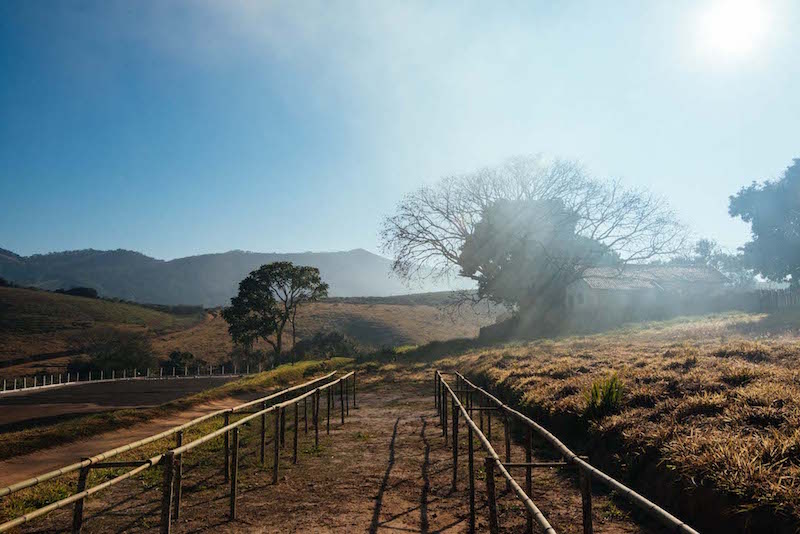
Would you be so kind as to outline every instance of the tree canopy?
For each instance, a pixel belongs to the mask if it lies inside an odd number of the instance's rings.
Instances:
[[[741,189],[737,194],[730,197],[729,214],[733,217],[738,217],[751,226],[751,240],[742,247],[744,263],[772,281],[790,281],[793,287],[800,285],[800,159],[795,159],[779,180],[766,181],[761,184],[754,182],[749,186]]]
[[[252,272],[240,282],[238,294],[231,301],[231,306],[222,311],[222,315],[229,325],[229,332],[235,343],[245,347],[252,347],[256,341],[263,340],[272,347],[275,355],[274,363],[278,362],[283,346],[283,333],[288,322],[294,326],[298,305],[327,297],[328,284],[322,282],[318,268],[306,266],[296,266],[290,262],[274,262],[260,267]]]
[[[478,296],[511,307],[517,306],[530,307],[536,299],[558,302],[561,289],[581,276],[588,265],[614,264],[616,258],[607,248],[597,241],[576,234],[577,215],[558,200],[503,200],[496,201],[484,209],[481,220],[476,224],[472,233],[465,240],[458,260],[462,275],[474,279],[478,284]]]
[[[602,181],[589,177],[577,164],[561,161],[546,164],[537,158],[516,158],[499,167],[483,169],[465,175],[446,177],[434,185],[423,187],[407,195],[397,206],[396,213],[384,220],[382,235],[385,250],[393,256],[395,272],[405,278],[450,276],[456,274],[476,280],[479,297],[510,304],[512,308],[527,307],[546,301],[558,301],[566,285],[582,277],[586,269],[599,265],[638,263],[669,257],[684,250],[686,231],[663,200],[644,191],[626,188],[616,181]]]

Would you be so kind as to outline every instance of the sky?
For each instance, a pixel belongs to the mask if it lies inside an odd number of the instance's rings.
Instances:
[[[0,0],[0,246],[24,255],[71,249],[132,249],[163,259],[236,249],[283,252],[364,249],[380,252],[379,225],[405,193],[443,177],[501,163],[509,157],[535,154],[579,161],[588,172],[662,195],[697,237],[710,237],[732,250],[749,239],[748,226],[727,215],[728,196],[754,180],[776,179],[800,152],[800,35],[800,4],[786,0],[735,0],[572,2],[361,2],[111,1],[37,2]]]

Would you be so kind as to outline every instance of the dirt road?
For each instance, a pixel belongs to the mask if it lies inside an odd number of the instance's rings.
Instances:
[[[376,378],[359,393],[359,409],[352,409],[343,427],[335,413],[329,437],[322,431],[321,447],[313,448],[313,426],[306,435],[301,419],[299,463],[291,464],[291,429],[287,433],[287,447],[283,450],[279,484],[271,484],[271,468],[260,466],[256,432],[244,432],[241,443],[240,478],[237,521],[228,521],[228,487],[223,483],[219,447],[204,457],[187,460],[181,516],[172,531],[183,533],[253,532],[258,533],[313,532],[420,532],[467,532],[468,511],[466,439],[462,443],[458,490],[451,491],[452,451],[445,444],[429,392],[430,384],[395,382],[390,378]],[[132,481],[88,501],[85,532],[155,532],[159,525],[160,480],[155,473],[145,485]],[[582,533],[580,495],[574,478],[553,468],[535,470],[533,499],[560,533]],[[595,533],[655,532],[637,525],[622,505],[596,493],[594,500]],[[525,513],[517,498],[505,492],[504,484],[498,479],[500,521],[504,532],[524,532]],[[47,532],[70,526],[70,512],[67,508],[30,527],[29,531]],[[478,532],[488,531],[484,473],[480,468],[477,473]],[[497,426],[492,439],[497,449],[501,449],[502,434]],[[521,448],[514,446],[513,459],[520,462],[525,455]],[[476,451],[477,464],[486,455]]]
[[[183,379],[111,381],[88,383],[78,383],[66,386],[10,393],[6,393],[0,396],[0,431],[16,430],[24,426],[49,422],[73,415],[91,413],[116,409],[153,407],[186,396],[219,386],[235,378],[229,377],[215,377],[211,378],[189,378]]]
[[[52,448],[38,451],[27,455],[14,457],[0,462],[0,488],[61,467],[77,461],[84,457],[91,456],[161,432],[211,412],[240,404],[244,400],[236,398],[226,398],[210,402],[178,413],[167,419],[154,420],[139,424],[126,429],[112,431],[94,436],[90,439],[78,441]]]

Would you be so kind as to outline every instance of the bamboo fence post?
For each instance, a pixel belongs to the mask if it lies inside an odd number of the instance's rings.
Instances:
[[[266,444],[266,424],[267,414],[265,411],[261,416],[261,425],[260,429],[261,433],[260,438],[260,461],[262,466],[266,465],[265,464]],[[262,410],[266,410],[267,406],[267,402],[265,400],[262,404]]]
[[[492,435],[492,410],[488,410],[487,413],[487,438],[490,442],[491,441]]]
[[[183,472],[182,465],[182,459],[183,453],[177,455],[176,460],[175,478],[174,485],[174,517],[175,521],[178,521],[180,517],[180,508],[182,493],[182,476]],[[183,445],[184,431],[182,430],[176,434],[176,447],[180,447]]]
[[[440,398],[440,424],[442,428],[442,434],[445,439],[447,434],[446,429],[446,414],[447,394],[444,388],[444,381],[442,381],[441,393]]]
[[[457,408],[457,399],[452,399],[452,446],[453,462],[452,485],[452,490],[453,492],[457,491],[458,458],[458,418],[459,412]]]
[[[346,410],[346,415],[349,416],[350,401],[349,400],[349,391],[348,380],[346,379],[345,378],[344,383],[345,398]]]
[[[315,447],[319,447],[319,413],[320,397],[321,391],[317,388],[314,396],[313,417],[313,422],[315,433]]]
[[[469,534],[474,534],[476,525],[475,522],[475,490],[474,467],[474,454],[473,431],[472,426],[468,424],[468,460],[469,482],[469,504],[470,508],[469,529]]]
[[[85,498],[76,501],[73,512],[73,523],[72,530],[73,534],[80,534],[82,528],[83,514],[83,510]],[[77,489],[77,493],[85,492],[89,470],[88,466],[80,469]],[[81,459],[85,460],[86,458]]]
[[[280,421],[281,419],[280,438],[281,448],[285,447],[286,422],[285,407],[280,408]]]
[[[239,434],[240,428],[236,426],[233,431],[232,469],[230,493],[230,520],[236,520],[236,503],[238,491],[238,481],[239,447]]]
[[[292,463],[297,465],[298,453],[298,445],[299,423],[299,402],[294,402],[294,425],[293,448],[293,458]]]
[[[525,455],[525,461],[528,465],[532,462],[532,431],[530,427],[526,426]],[[529,498],[531,497],[532,489],[532,469],[530,465],[526,466],[526,484],[525,491]],[[526,533],[533,534],[533,519],[532,514],[528,510],[527,515]]]
[[[584,534],[593,534],[592,515],[591,479],[588,474],[580,467],[579,478],[582,501],[583,530]]]
[[[504,413],[503,419],[504,423],[505,453],[505,459],[506,463],[511,463],[511,438],[510,423],[510,419],[507,414]],[[506,479],[506,492],[509,493],[511,492],[511,483],[509,479]]]
[[[356,371],[353,371],[353,377],[352,375],[353,381],[353,405],[354,411],[356,408]]]
[[[274,437],[273,439],[274,443],[273,466],[273,476],[272,478],[273,484],[277,484],[279,472],[279,460],[280,438],[280,411],[276,409],[277,410],[273,410],[274,416]]]
[[[484,417],[483,413],[485,411],[481,409],[484,407],[484,406],[482,397],[479,397],[479,415],[480,431],[483,432],[484,430]]]
[[[303,413],[304,425],[304,433],[307,434],[308,432],[308,405],[307,401],[308,397],[304,397],[303,401],[304,409]]]
[[[229,482],[230,478],[230,431],[226,431],[224,435],[224,482]],[[223,426],[226,427],[230,424],[230,414],[225,412],[224,417],[224,422]]]
[[[341,416],[341,423],[343,426],[345,419],[344,395],[344,382],[340,380],[340,394]]]
[[[441,392],[440,401],[440,424],[442,427],[442,433],[445,439],[447,435],[446,428],[446,393],[444,390],[443,384],[440,388]]]
[[[485,460],[486,484],[487,490],[487,502],[489,510],[489,516],[490,534],[499,534],[499,527],[497,513],[497,509],[495,485],[494,474],[495,463],[493,458],[487,457]]]
[[[326,434],[329,435],[330,433],[330,426],[331,404],[331,387],[326,388],[327,394],[327,401],[326,424]]]
[[[173,503],[174,479],[174,452],[168,451],[163,460],[164,466],[164,470],[162,490],[161,517],[161,524],[160,529],[162,534],[169,534],[171,527],[171,518]]]
[[[439,382],[438,371],[434,371],[434,402],[435,408],[438,412],[439,402]]]

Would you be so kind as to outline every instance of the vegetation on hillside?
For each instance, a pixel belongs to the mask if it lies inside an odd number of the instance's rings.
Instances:
[[[234,348],[227,330],[227,325],[216,309],[201,315],[186,316],[166,313],[138,305],[75,297],[42,291],[14,288],[0,288],[0,362],[56,353],[65,355],[16,365],[0,371],[5,376],[33,375],[37,372],[56,373],[64,371],[77,348],[73,342],[92,332],[108,328],[146,332],[151,339],[156,358],[166,362],[172,352],[190,352],[195,360],[217,365],[232,361]],[[434,306],[418,304],[426,301],[425,295],[417,295],[413,301],[402,300],[403,304],[374,303],[370,300],[335,300],[312,303],[298,311],[298,341],[311,339],[315,334],[337,332],[353,340],[364,351],[408,344],[423,344],[435,340],[476,336],[480,327],[491,324],[496,316],[497,310],[482,311],[465,308],[454,314],[446,313]],[[255,350],[269,348],[256,343]]]
[[[732,313],[634,325],[600,335],[543,340],[529,343],[470,349],[441,362],[480,380],[545,423],[570,427],[581,436],[588,429],[594,439],[588,443],[582,438],[580,448],[595,446],[618,455],[616,467],[625,466],[632,481],[640,473],[659,465],[677,474],[685,487],[708,487],[736,497],[745,509],[765,508],[800,521],[800,431],[800,386],[796,378],[800,372],[800,341],[796,336],[797,314],[779,317]]]
[[[156,336],[184,329],[201,321],[202,315],[179,316],[133,304],[112,302],[106,300],[85,298],[28,289],[4,287],[0,289],[0,361],[38,354],[70,350],[69,341],[73,335],[95,328],[108,327],[144,330]]]
[[[342,367],[353,361],[346,358],[335,358],[325,361],[306,360],[295,365],[284,365],[272,370],[248,376],[206,391],[164,404],[156,408],[115,410],[75,418],[53,424],[37,426],[33,428],[0,434],[0,460],[46,448],[90,437],[105,432],[127,427],[159,417],[173,416],[177,412],[216,399],[264,393],[299,382],[304,378]]]
[[[297,266],[289,262],[276,262],[264,265],[253,271],[240,282],[238,294],[231,300],[231,305],[223,309],[221,313],[228,325],[228,331],[234,343],[245,349],[252,349],[256,342],[261,341],[273,348],[272,366],[275,367],[283,354],[283,335],[287,324],[291,326],[292,344],[296,343],[297,314],[300,307],[323,299],[327,296],[328,284],[322,281],[318,268],[307,266]]]
[[[664,200],[643,190],[625,187],[617,181],[598,179],[589,175],[576,163],[564,161],[546,163],[540,158],[518,157],[501,166],[480,169],[464,175],[444,177],[435,184],[422,187],[406,195],[398,204],[394,214],[384,219],[381,234],[385,250],[392,255],[394,272],[404,279],[415,280],[433,275],[463,277],[477,284],[477,292],[465,293],[464,299],[471,302],[488,301],[506,306],[527,321],[525,331],[535,331],[539,335],[550,335],[565,319],[566,287],[583,278],[588,269],[601,266],[615,266],[620,271],[627,265],[670,258],[684,249],[686,230]]]

